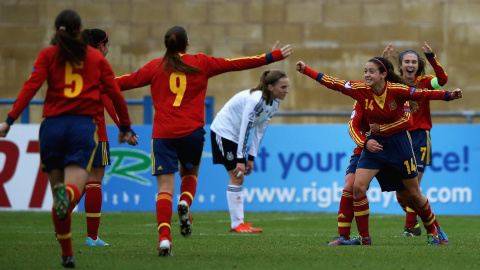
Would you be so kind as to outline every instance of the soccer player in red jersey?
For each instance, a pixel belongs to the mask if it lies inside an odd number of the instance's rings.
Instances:
[[[52,209],[52,216],[57,238],[62,250],[61,265],[67,268],[75,268],[71,237],[71,211],[78,203],[88,177],[94,153],[97,146],[96,126],[94,121],[97,111],[91,109],[99,107],[100,100],[101,87],[111,99],[119,116],[121,126],[118,139],[120,143],[127,141],[130,137],[130,121],[125,100],[114,80],[114,75],[110,66],[103,55],[98,50],[88,46],[81,38],[81,18],[74,10],[64,10],[56,17],[55,26],[56,32],[52,40],[52,46],[43,49],[37,57],[32,73],[23,86],[12,109],[8,114],[7,120],[0,127],[0,137],[5,137],[14,121],[19,116],[42,85],[47,80],[48,86],[44,103],[43,114],[44,119],[40,127],[39,138],[42,170],[46,172],[53,192],[54,202]]]
[[[400,73],[403,79],[410,85],[428,89],[437,90],[447,83],[448,76],[438,61],[435,54],[426,41],[422,49],[428,61],[435,72],[435,76],[425,74],[426,61],[419,56],[419,54],[412,50],[407,50],[398,56],[398,62]],[[418,101],[417,108],[413,114],[413,125],[409,130],[417,163],[418,175],[418,180],[420,185],[425,170],[431,163],[431,148],[430,131],[432,124],[429,100]],[[397,195],[397,199],[406,213],[406,219],[404,231],[402,235],[406,237],[416,235],[420,235],[421,231],[416,213],[409,206],[408,208]],[[383,53],[384,58],[389,58],[393,51],[392,44],[388,44]],[[448,243],[448,238],[440,226],[436,223],[439,237]]]
[[[166,51],[165,55],[161,58],[154,59],[132,74],[120,77],[116,80],[121,89],[125,90],[150,85],[155,112],[152,139],[152,175],[156,176],[158,187],[158,195],[156,201],[156,208],[159,237],[159,256],[171,255],[171,237],[170,233],[171,225],[172,201],[174,190],[175,172],[179,171],[181,179],[180,198],[177,209],[180,221],[180,232],[186,238],[192,233],[192,219],[190,213],[190,207],[195,196],[198,172],[204,143],[204,102],[209,78],[226,72],[250,69],[285,59],[293,52],[289,44],[278,50],[278,40],[271,53],[254,56],[229,59],[217,58],[200,54],[187,54],[189,43],[186,30],[180,26],[174,26],[166,32],[164,40]]]
[[[88,179],[84,189],[85,197],[84,203],[86,215],[87,233],[86,246],[108,246],[110,245],[98,237],[98,231],[100,224],[102,201],[102,191],[101,182],[105,172],[105,166],[111,165],[109,141],[107,134],[104,112],[104,108],[119,128],[120,126],[116,112],[110,99],[102,90],[100,98],[102,102],[98,108],[98,112],[95,118],[95,122],[97,125],[98,144],[92,164]],[[83,29],[82,36],[87,43],[101,52],[105,56],[108,54],[110,45],[108,36],[106,32],[100,29]],[[137,136],[131,129],[132,135],[128,142],[131,145],[138,145]]]
[[[348,81],[335,78],[315,71],[306,66],[302,61],[297,62],[296,67],[297,71],[314,79],[326,87],[349,96],[356,100],[364,110],[364,115],[370,126],[371,134],[365,143],[367,151],[362,152],[355,175],[353,191],[355,218],[360,237],[343,242],[347,245],[371,244],[368,222],[369,212],[369,206],[366,191],[371,181],[383,166],[387,165],[395,169],[401,177],[410,199],[405,203],[413,208],[421,218],[427,231],[428,244],[435,245],[444,243],[438,239],[436,228],[434,224],[435,218],[427,199],[421,192],[418,184],[416,164],[407,128],[397,130],[394,134],[385,133],[385,128],[398,126],[405,122],[403,104],[410,100],[454,100],[462,97],[462,91],[456,88],[453,92],[445,91],[433,91],[425,89],[419,89],[402,84],[403,80],[396,74],[390,61],[380,57],[376,57],[369,60],[365,66],[364,81]]]

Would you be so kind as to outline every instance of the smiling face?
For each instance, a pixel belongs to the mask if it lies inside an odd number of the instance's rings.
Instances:
[[[365,80],[367,85],[374,89],[378,88],[383,89],[383,87],[385,83],[386,72],[380,73],[378,66],[375,63],[371,62],[367,62],[365,66],[364,74]]]
[[[408,53],[404,55],[403,56],[402,60],[399,64],[399,68],[401,72],[403,78],[410,82],[414,81],[415,77],[416,72],[417,73],[419,66],[419,62],[418,57],[416,54],[412,53]]]
[[[269,91],[273,94],[274,97],[280,99],[280,100],[284,100],[285,97],[288,92],[289,83],[289,79],[285,77],[280,79],[274,84],[275,85],[269,84],[268,87]]]

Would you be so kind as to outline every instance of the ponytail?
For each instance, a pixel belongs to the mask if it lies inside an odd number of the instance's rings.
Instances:
[[[188,39],[186,30],[180,26],[174,26],[167,31],[165,35],[164,40],[166,51],[159,66],[161,67],[163,64],[163,70],[167,72],[167,71],[176,72],[181,72],[187,74],[192,74],[201,73],[201,70],[193,66],[188,65],[184,63],[179,54],[180,53],[185,53],[187,47]]]
[[[272,92],[268,89],[268,85],[272,85],[275,86],[278,81],[283,78],[287,78],[287,76],[285,72],[280,70],[266,70],[261,75],[259,84],[255,87],[250,89],[250,93],[261,90],[262,92],[262,97],[265,101],[266,99],[267,104],[270,104],[275,98]]]
[[[74,65],[80,65],[85,56],[87,45],[81,38],[80,34],[81,24],[81,19],[78,13],[72,10],[67,9],[61,12],[56,18],[55,23],[56,32],[50,44],[58,46],[60,50],[59,54],[62,61],[69,62]]]

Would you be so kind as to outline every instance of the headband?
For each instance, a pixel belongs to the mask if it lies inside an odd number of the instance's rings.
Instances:
[[[406,51],[405,52],[401,54],[400,59],[399,57],[400,63],[401,63],[405,54],[412,53],[416,55],[418,60],[420,57],[415,51],[411,50],[408,50]]]
[[[108,37],[107,33],[105,37],[105,38],[99,42],[94,45],[96,46],[102,44],[104,41],[105,43],[105,41]]]
[[[383,62],[376,58],[373,58],[373,60],[375,60],[381,64],[384,68],[388,75],[388,70],[383,63]]]

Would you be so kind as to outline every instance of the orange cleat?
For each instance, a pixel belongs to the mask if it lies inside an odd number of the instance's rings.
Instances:
[[[257,233],[262,232],[264,231],[260,228],[255,228],[251,227],[251,223],[241,223],[236,227],[232,229],[230,229],[230,232],[241,233]]]

